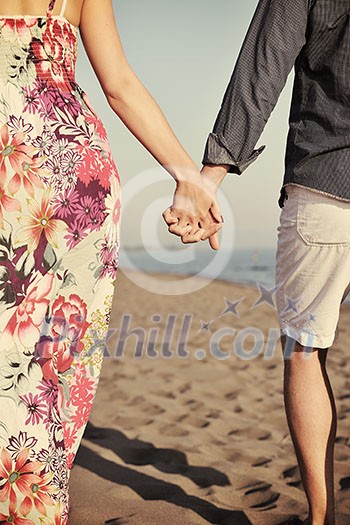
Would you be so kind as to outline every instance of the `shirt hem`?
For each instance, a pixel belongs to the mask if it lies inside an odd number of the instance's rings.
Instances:
[[[307,349],[313,348],[326,349],[330,348],[333,344],[335,340],[335,334],[326,335],[314,334],[309,333],[301,330],[297,330],[289,326],[285,327],[280,326],[281,334],[286,336],[296,341],[302,346]]]
[[[344,202],[349,202],[350,204],[350,199],[333,194],[332,194],[328,192],[304,185],[293,182],[290,182],[283,185],[282,188],[285,188],[289,186],[294,186],[307,189],[316,193]]]

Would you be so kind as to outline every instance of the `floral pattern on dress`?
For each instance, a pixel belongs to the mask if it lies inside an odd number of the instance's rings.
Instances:
[[[69,472],[91,411],[102,365],[118,264],[120,211],[120,181],[111,153],[105,128],[93,110],[86,95],[74,80],[77,48],[77,30],[61,17],[42,17],[0,17],[0,383],[0,523],[26,525],[66,525],[68,521],[69,498],[68,491]]]

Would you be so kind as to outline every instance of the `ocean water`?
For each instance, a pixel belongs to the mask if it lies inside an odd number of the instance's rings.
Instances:
[[[275,258],[276,248],[242,249],[238,248],[232,251],[221,250],[217,252],[207,249],[197,248],[196,245],[179,250],[172,248],[151,250],[147,251],[143,248],[122,248],[120,255],[120,268],[130,268],[145,272],[156,272],[180,275],[198,275],[204,277],[220,279],[232,282],[255,286],[259,284],[271,289],[275,286]],[[350,305],[350,293],[345,301]]]
[[[136,249],[125,248],[121,250],[120,259],[120,266],[148,272],[157,272],[180,275],[199,275],[204,277],[215,278],[245,284],[255,285],[258,283],[273,288],[275,277],[275,249],[266,248],[260,249],[236,249],[232,253],[224,250],[215,251],[192,248],[180,250],[173,249],[155,250],[149,253],[144,249]]]

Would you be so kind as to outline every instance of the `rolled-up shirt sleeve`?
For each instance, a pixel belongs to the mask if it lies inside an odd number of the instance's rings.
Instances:
[[[208,138],[202,164],[226,164],[230,166],[229,172],[240,174],[263,152],[264,146],[254,149],[273,110],[290,72],[301,50],[305,44],[310,0],[260,0],[247,33],[212,132]]]

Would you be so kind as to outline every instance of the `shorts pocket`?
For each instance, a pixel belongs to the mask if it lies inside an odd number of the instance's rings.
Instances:
[[[297,232],[307,245],[329,246],[332,245],[350,246],[350,204],[341,202],[334,199],[330,199],[326,197],[317,197],[314,202],[310,200],[307,201],[299,200],[297,214]]]

